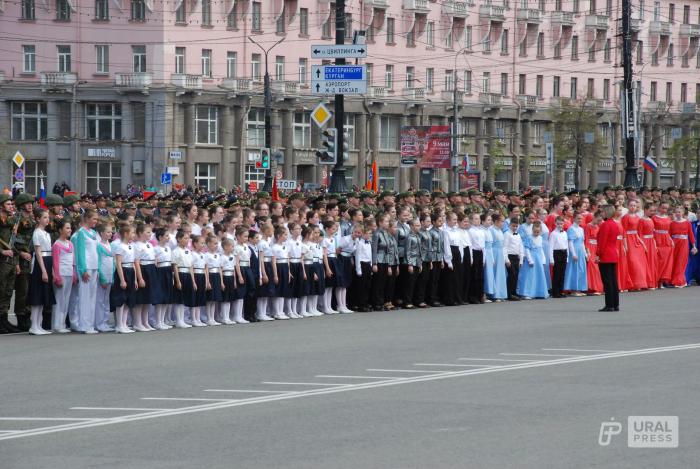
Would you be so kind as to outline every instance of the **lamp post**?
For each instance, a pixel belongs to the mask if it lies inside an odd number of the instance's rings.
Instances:
[[[467,50],[467,47],[462,47],[455,55],[454,59],[453,78],[453,120],[451,132],[452,139],[451,152],[451,161],[453,165],[453,190],[456,191],[459,189],[459,180],[458,171],[459,165],[454,164],[458,155],[458,136],[457,131],[458,127],[457,125],[459,117],[458,102],[458,85],[457,62],[457,58]]]
[[[251,37],[249,35],[248,39],[262,50],[264,54],[265,62],[264,87],[264,110],[265,132],[265,147],[271,150],[271,91],[268,64],[268,55],[271,50],[285,40],[284,36],[267,49],[257,42]],[[271,161],[269,166],[265,171],[265,179],[262,191],[269,192],[272,190],[272,184]]]

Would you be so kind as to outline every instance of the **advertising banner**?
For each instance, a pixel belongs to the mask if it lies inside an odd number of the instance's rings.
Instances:
[[[449,126],[402,126],[400,135],[401,153],[401,167],[410,167],[417,166],[421,168],[429,168],[433,169],[450,168],[450,154],[451,146]]]

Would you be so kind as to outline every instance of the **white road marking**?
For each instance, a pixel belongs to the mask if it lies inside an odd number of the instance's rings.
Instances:
[[[271,382],[262,382],[262,384],[275,385],[290,385],[313,386],[347,386],[347,383],[342,384],[340,383],[322,383],[300,382],[279,382],[273,381]]]
[[[56,418],[48,417],[50,418],[30,417],[0,417],[0,421],[85,421],[102,420],[97,418]]]
[[[334,378],[357,379],[394,379],[397,377],[383,376],[368,376],[370,375],[364,376],[342,375],[316,375],[315,378]]]
[[[507,356],[531,356],[538,357],[536,356],[557,357],[578,357],[582,355],[560,354],[550,354],[528,353],[501,353],[498,355]]]
[[[173,401],[207,401],[214,402],[231,401],[235,401],[232,399],[220,399],[198,398],[177,398],[155,397],[142,397],[141,400],[150,400]]]
[[[247,390],[227,389],[207,389],[203,392],[222,392],[245,393],[267,393],[276,394],[283,393],[286,391],[256,390]],[[297,392],[295,391],[288,391],[291,392]]]
[[[0,433],[15,433],[20,431],[24,431],[22,430],[0,430]]]
[[[410,370],[402,369],[404,370],[398,369],[366,369],[366,371],[379,372],[385,372],[408,373],[442,373],[445,371],[441,370]]]
[[[490,367],[493,365],[481,365],[459,364],[454,364],[432,363],[414,363],[413,366],[427,366],[450,367],[464,367],[483,368]]]
[[[458,360],[473,361],[491,361],[512,362],[532,362],[532,360],[516,359],[491,358],[458,358]]]
[[[71,407],[70,410],[94,410],[117,411],[152,411],[167,410],[171,410],[166,408],[140,408],[118,407]]]
[[[589,349],[576,349],[554,348],[544,348],[541,350],[546,351],[560,351],[583,352],[590,352],[607,353],[611,353],[622,352],[625,350],[611,350]]]
[[[642,349],[588,356],[571,357],[545,361],[515,364],[509,364],[495,367],[445,372],[433,375],[419,376],[397,379],[322,389],[315,389],[294,393],[266,396],[240,400],[231,400],[176,409],[131,415],[106,419],[95,419],[91,421],[81,422],[23,431],[4,435],[0,435],[0,441],[55,433],[165,417],[197,413],[215,410],[308,397],[379,388],[414,383],[434,381],[474,375],[481,375],[528,369],[595,361],[660,353],[700,349],[700,343]]]

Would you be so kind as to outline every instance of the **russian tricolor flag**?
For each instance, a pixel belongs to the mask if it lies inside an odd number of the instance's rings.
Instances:
[[[657,170],[658,166],[656,162],[654,160],[649,154],[644,160],[643,162],[643,166],[645,170],[653,173]]]
[[[40,178],[40,186],[39,203],[42,208],[46,208],[45,202],[46,196],[46,192],[43,178],[44,177]]]

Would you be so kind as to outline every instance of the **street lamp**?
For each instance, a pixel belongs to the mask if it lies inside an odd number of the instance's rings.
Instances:
[[[257,42],[251,37],[249,35],[248,39],[262,50],[264,54],[265,60],[264,91],[264,110],[265,132],[265,147],[271,150],[271,97],[270,80],[268,68],[268,55],[271,50],[285,40],[284,36],[267,49]],[[265,179],[262,191],[271,192],[272,188],[272,181],[271,164],[265,171]]]
[[[457,191],[459,187],[458,165],[455,165],[456,159],[458,155],[458,137],[457,132],[458,126],[457,126],[459,115],[457,103],[458,101],[458,89],[457,58],[469,49],[466,47],[462,47],[455,55],[454,59],[453,78],[453,123],[451,135],[452,135],[451,157],[453,168],[453,190]]]

